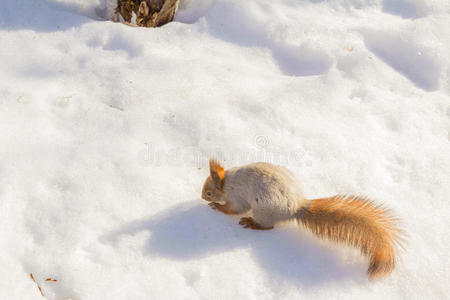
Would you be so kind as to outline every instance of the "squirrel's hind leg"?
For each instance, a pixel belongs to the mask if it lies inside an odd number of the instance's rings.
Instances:
[[[269,230],[274,228],[273,226],[269,227],[266,227],[256,222],[253,218],[249,217],[245,217],[241,218],[239,223],[241,226],[242,224],[244,228],[248,228],[258,230]]]
[[[252,212],[253,218],[241,218],[240,223],[245,228],[249,228],[253,229],[264,230],[273,229],[275,224],[278,219],[273,213],[269,213],[274,210],[270,206],[264,205],[257,206],[252,206]]]

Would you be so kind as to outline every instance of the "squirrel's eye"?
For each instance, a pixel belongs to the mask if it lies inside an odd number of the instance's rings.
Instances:
[[[211,196],[213,194],[209,191],[207,191],[206,194],[207,196]]]

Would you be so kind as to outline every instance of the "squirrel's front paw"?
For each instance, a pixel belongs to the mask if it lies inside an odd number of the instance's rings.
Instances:
[[[213,209],[216,210],[219,208],[217,207],[221,205],[215,202],[211,202],[207,204]]]
[[[239,224],[243,226],[245,228],[249,228],[259,230],[266,230],[273,229],[273,225],[272,227],[264,227],[253,220],[253,218],[249,217],[243,217],[242,219],[241,217]]]

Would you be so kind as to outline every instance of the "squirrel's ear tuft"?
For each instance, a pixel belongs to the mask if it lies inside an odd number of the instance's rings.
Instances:
[[[225,172],[224,168],[221,165],[217,160],[211,158],[209,162],[210,166],[210,173],[212,178],[215,185],[218,189],[222,189]]]

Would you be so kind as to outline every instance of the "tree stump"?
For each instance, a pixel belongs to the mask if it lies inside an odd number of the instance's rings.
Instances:
[[[117,0],[116,14],[120,15],[126,23],[127,23],[143,27],[159,27],[172,21],[178,6],[179,0]],[[137,19],[133,20],[133,12],[136,16]]]

